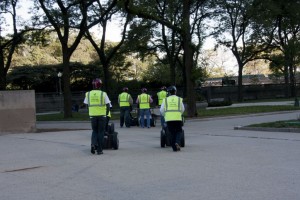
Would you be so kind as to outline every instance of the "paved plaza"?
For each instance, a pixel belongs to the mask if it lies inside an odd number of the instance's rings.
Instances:
[[[236,117],[225,117],[209,119],[187,119],[184,127],[186,146],[179,152],[173,152],[170,147],[166,148],[160,148],[160,126],[144,129],[136,127],[120,129],[115,121],[116,130],[119,134],[120,150],[105,150],[103,155],[91,155],[90,150],[90,123],[84,122],[39,122],[36,128],[52,130],[52,132],[8,134],[0,135],[0,199],[7,200],[139,200],[284,200],[300,200],[300,133],[250,131],[240,130],[234,130],[234,126],[242,126],[254,123],[291,119],[297,119],[299,111],[268,114],[249,115]],[[55,129],[64,129],[64,131],[55,131]]]

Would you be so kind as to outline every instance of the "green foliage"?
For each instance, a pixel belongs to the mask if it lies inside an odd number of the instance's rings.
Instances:
[[[57,76],[56,69],[51,66],[34,67],[30,66],[23,66],[21,67],[16,67],[11,70],[8,74],[7,79],[9,84],[7,85],[12,89],[33,89],[37,91],[55,91],[56,87],[55,89],[56,84],[52,84],[54,83]]]
[[[37,92],[58,92],[58,80],[57,73],[63,71],[63,67],[61,63],[57,65],[50,65],[28,66],[21,66],[13,68],[8,74],[7,79],[9,84],[9,88],[14,89],[33,89]],[[86,65],[79,63],[70,63],[71,73],[70,77],[71,79],[71,91],[86,91],[92,88],[91,81],[96,77],[103,77],[102,69],[98,65],[94,64],[90,64]]]

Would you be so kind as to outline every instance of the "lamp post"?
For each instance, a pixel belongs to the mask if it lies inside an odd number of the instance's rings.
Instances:
[[[61,80],[62,74],[63,76],[62,72],[58,72],[57,77],[58,75],[59,83],[59,91],[60,105],[60,113],[63,113],[62,106],[62,91]]]

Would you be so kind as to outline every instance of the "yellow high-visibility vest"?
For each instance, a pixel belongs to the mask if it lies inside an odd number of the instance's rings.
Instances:
[[[142,109],[146,109],[150,108],[150,95],[146,94],[142,94],[138,96],[139,102],[139,108]]]
[[[120,94],[119,97],[119,106],[121,107],[130,106],[129,100],[130,98],[130,94],[129,94],[125,92],[124,92]]]
[[[163,90],[157,93],[158,99],[158,105],[160,106],[162,104],[163,98],[164,100],[167,96],[167,92]]]
[[[170,96],[164,99],[165,121],[182,121],[182,112],[181,114],[182,109],[181,106],[182,102],[182,98],[181,98],[177,96]]]
[[[88,103],[89,116],[106,116],[106,109],[105,98],[107,94],[105,92],[98,90],[93,90],[91,91],[86,93],[86,96]]]

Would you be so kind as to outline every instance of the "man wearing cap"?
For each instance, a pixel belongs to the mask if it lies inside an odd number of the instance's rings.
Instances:
[[[167,93],[166,89],[167,90],[165,86],[162,86],[161,89],[161,91],[157,92],[157,105],[160,107],[162,103],[162,101],[167,97]],[[161,114],[160,116],[161,126],[163,127],[165,122],[164,118]]]
[[[147,89],[145,88],[141,88],[142,94],[138,95],[138,99],[137,97],[136,102],[137,103],[139,107],[140,121],[140,125],[143,129],[145,127],[144,122],[144,117],[146,114],[147,124],[147,128],[150,128],[150,105],[153,101],[150,95],[148,94],[147,93]]]
[[[173,151],[180,151],[180,144],[182,132],[182,115],[185,109],[184,106],[183,102],[181,97],[176,96],[176,94],[177,90],[175,86],[170,86],[168,89],[170,96],[164,99],[161,105],[160,111],[161,113],[165,118],[166,124],[167,122],[167,127],[169,131],[171,134],[171,144]]]
[[[109,113],[110,105],[110,101],[106,93],[107,92],[101,91],[102,83],[101,79],[98,78],[93,80],[92,84],[94,89],[90,91],[85,94],[84,104],[87,104],[88,106],[89,115],[91,120],[92,131],[91,142],[91,152],[93,155],[97,151],[97,155],[103,154],[103,147],[102,147],[105,131],[106,126],[107,118],[106,118]]]
[[[133,103],[133,100],[131,96],[128,92],[128,88],[124,86],[123,91],[118,97],[118,101],[120,109],[120,127],[122,128],[125,122],[126,127],[130,128],[130,110]]]

